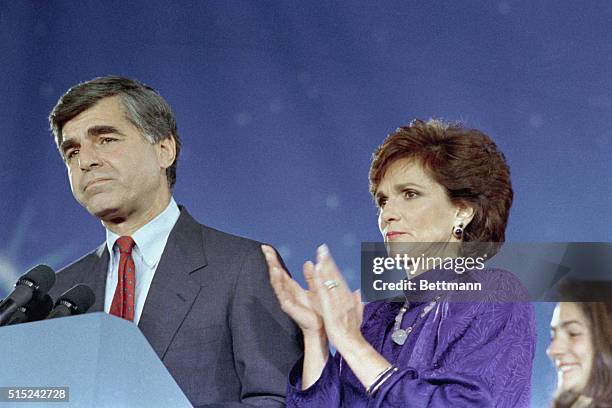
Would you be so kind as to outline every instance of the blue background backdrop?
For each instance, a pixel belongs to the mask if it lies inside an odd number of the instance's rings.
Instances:
[[[174,108],[184,145],[174,197],[202,222],[224,230],[277,245],[294,274],[300,276],[301,262],[313,257],[316,246],[326,241],[354,288],[359,284],[359,242],[379,240],[375,209],[368,194],[367,174],[372,151],[389,132],[415,118],[439,117],[463,121],[490,134],[505,153],[512,170],[515,200],[507,233],[508,241],[611,241],[610,221],[612,217],[610,172],[612,115],[612,55],[609,27],[612,16],[612,3],[601,2],[505,1],[301,2],[239,1],[193,2],[3,1],[0,5],[0,215],[0,294],[7,292],[17,276],[36,263],[47,263],[56,269],[97,246],[104,238],[103,228],[72,199],[64,168],[49,132],[46,117],[59,96],[75,83],[108,73],[134,77],[158,89]],[[538,354],[534,370],[534,406],[544,406],[554,388],[554,372],[545,356],[551,305],[538,305]]]

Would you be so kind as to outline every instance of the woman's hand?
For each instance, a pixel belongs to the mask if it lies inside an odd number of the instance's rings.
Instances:
[[[317,249],[317,266],[310,262],[304,263],[304,274],[309,290],[304,290],[289,276],[280,263],[274,249],[268,246],[261,246],[267,261],[271,282],[282,309],[286,313],[299,325],[304,334],[304,345],[305,351],[302,375],[302,390],[307,389],[319,379],[326,363],[328,355],[327,342],[328,338],[344,358],[364,387],[370,386],[378,374],[391,364],[371,346],[361,335],[360,328],[363,317],[363,307],[359,291],[352,293],[334,262],[327,247],[323,245]]]
[[[296,282],[290,277],[279,261],[275,250],[271,246],[262,245],[262,251],[264,254],[267,262],[270,280],[282,310],[293,319],[303,332],[305,337],[309,335],[314,335],[319,336],[324,335],[323,321],[320,315],[318,301],[315,294],[312,290],[305,290]],[[313,290],[313,278],[314,266],[312,262],[305,262],[303,269],[304,276],[309,288]]]
[[[316,292],[326,333],[330,341],[341,354],[345,350],[363,346],[366,341],[361,334],[360,329],[363,318],[363,307],[359,291],[351,292],[346,282],[334,261],[326,245],[322,245],[317,250],[317,262],[313,276],[312,286]]]
[[[326,245],[322,245],[317,250],[317,262],[313,279],[313,287],[317,287],[317,296],[320,303],[321,312],[327,337],[336,348],[356,376],[366,389],[371,386],[379,374],[390,367],[390,363],[377,351],[372,347],[362,335],[360,329],[363,318],[363,307],[359,291],[351,292],[342,275],[335,263]]]

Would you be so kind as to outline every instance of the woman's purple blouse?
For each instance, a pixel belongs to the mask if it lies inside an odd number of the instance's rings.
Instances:
[[[302,359],[296,363],[290,374],[287,399],[287,407],[528,407],[530,403],[530,384],[535,345],[535,325],[533,305],[527,301],[526,292],[518,280],[508,272],[496,268],[470,272],[471,277],[480,282],[488,294],[470,302],[460,301],[460,296],[447,293],[424,318],[418,317],[436,294],[422,294],[416,302],[411,302],[402,322],[402,328],[414,325],[412,332],[403,346],[396,345],[391,339],[394,320],[401,306],[401,302],[376,301],[366,305],[361,331],[366,340],[392,364],[399,368],[371,397],[366,394],[365,389],[339,354],[330,355],[320,378],[308,389],[301,391]],[[427,279],[436,271],[428,271],[418,279]]]

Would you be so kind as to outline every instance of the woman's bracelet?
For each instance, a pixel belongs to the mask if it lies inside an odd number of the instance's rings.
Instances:
[[[393,374],[399,370],[397,367],[393,367],[384,378],[381,379],[378,383],[372,390],[370,394],[370,395],[374,395],[377,391]]]
[[[386,368],[377,375],[371,385],[366,388],[366,393],[371,396],[379,389],[382,384],[388,380],[392,375],[394,373],[399,369],[391,364],[390,366]]]

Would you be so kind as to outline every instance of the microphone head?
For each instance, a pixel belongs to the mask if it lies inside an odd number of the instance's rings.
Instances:
[[[60,296],[56,302],[55,305],[63,304],[71,309],[71,314],[74,315],[85,313],[95,302],[95,295],[92,289],[88,286],[84,284],[77,284]]]
[[[31,322],[45,319],[49,314],[53,308],[53,301],[51,297],[46,293],[42,298],[38,297],[34,298],[31,302],[25,305],[27,316],[27,321]]]
[[[26,285],[31,287],[32,282],[36,288],[36,292],[41,295],[46,294],[55,283],[56,277],[54,270],[46,265],[37,265],[19,278],[15,286],[22,285]]]
[[[8,319],[7,325],[12,325],[27,322],[31,322],[45,319],[49,314],[53,307],[53,300],[47,293],[43,296],[35,296],[26,304],[20,307],[14,312],[9,320]]]

